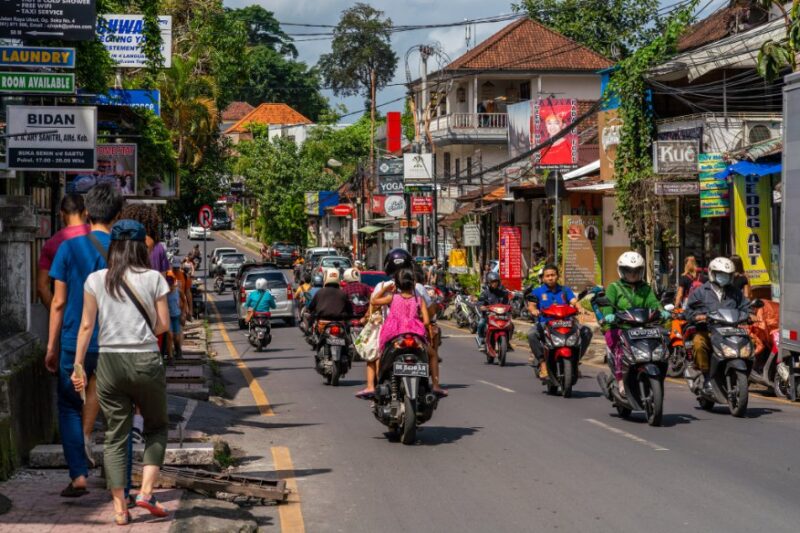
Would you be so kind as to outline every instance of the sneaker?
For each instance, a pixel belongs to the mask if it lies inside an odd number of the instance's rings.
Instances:
[[[142,444],[145,442],[144,439],[142,432],[139,428],[134,427],[132,428],[131,437],[134,444]]]

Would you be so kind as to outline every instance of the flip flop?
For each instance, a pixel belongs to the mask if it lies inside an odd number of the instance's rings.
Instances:
[[[126,526],[130,524],[131,518],[130,513],[126,511],[125,513],[114,513],[114,523],[118,526]]]
[[[149,511],[151,515],[158,517],[166,517],[170,514],[168,511],[159,505],[159,503],[155,497],[151,495],[150,499],[145,499],[142,494],[138,494],[136,498],[136,506],[143,508]]]
[[[89,491],[85,488],[77,488],[73,486],[71,481],[66,488],[61,491],[60,496],[67,498],[77,498],[89,494]]]
[[[374,398],[376,392],[365,389],[360,391],[355,395],[355,396],[360,399],[369,399]]]
[[[439,390],[434,390],[433,393],[439,398],[441,398],[449,396],[449,392],[444,389],[437,389]]]

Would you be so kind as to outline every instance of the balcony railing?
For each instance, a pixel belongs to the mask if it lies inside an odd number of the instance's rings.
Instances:
[[[432,132],[444,130],[463,130],[500,129],[505,130],[507,127],[507,114],[503,113],[457,113],[439,117],[432,120],[430,128]]]

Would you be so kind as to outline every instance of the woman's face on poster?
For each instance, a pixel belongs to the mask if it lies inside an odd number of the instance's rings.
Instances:
[[[546,118],[545,125],[546,129],[550,137],[555,135],[560,132],[563,128],[563,122],[557,115],[551,115]]]

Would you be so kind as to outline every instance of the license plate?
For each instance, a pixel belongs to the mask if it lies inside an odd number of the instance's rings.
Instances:
[[[429,376],[428,364],[424,363],[409,363],[395,362],[393,371],[395,376],[418,377],[424,378]]]
[[[573,323],[569,320],[554,320],[550,322],[551,326],[555,328],[565,328],[572,327]]]
[[[328,337],[327,340],[327,344],[334,346],[344,346],[346,342],[344,338],[334,337]]]
[[[736,327],[721,327],[716,329],[717,333],[723,336],[743,336],[748,334],[744,330]]]
[[[660,338],[662,335],[658,328],[636,328],[628,331],[629,338],[635,339]]]

